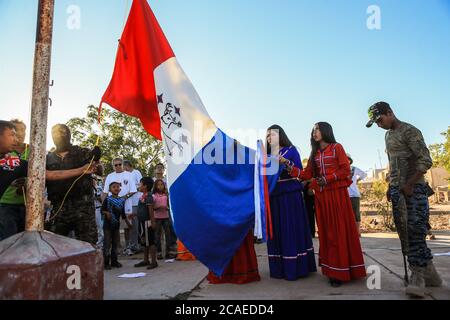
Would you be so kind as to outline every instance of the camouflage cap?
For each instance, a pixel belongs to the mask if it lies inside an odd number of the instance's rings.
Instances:
[[[367,128],[370,128],[374,123],[378,121],[378,120],[383,114],[387,114],[387,111],[391,110],[391,109],[388,103],[384,102],[377,102],[369,108],[368,113],[369,119],[370,119],[368,123],[366,125]]]

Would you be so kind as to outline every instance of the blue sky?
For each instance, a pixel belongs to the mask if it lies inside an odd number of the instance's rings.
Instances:
[[[378,128],[366,129],[367,107],[379,100],[389,101],[399,117],[421,129],[428,144],[442,141],[440,134],[450,123],[450,0],[356,0],[350,1],[326,0],[224,0],[220,1],[200,0],[152,0],[149,1],[181,64],[195,86],[211,116],[224,131],[236,129],[264,129],[273,124],[281,124],[305,158],[309,152],[309,136],[313,123],[325,120],[333,125],[336,137],[353,156],[356,165],[365,170],[380,166],[378,150],[384,166],[387,161],[384,151],[384,132]],[[86,105],[98,103],[111,78],[117,45],[132,0],[56,0],[51,78],[56,82],[50,93],[53,101],[49,116],[49,126],[85,114]],[[0,119],[21,118],[29,122],[30,101],[36,22],[37,1],[23,0],[0,0]],[[366,8],[376,4],[381,10],[381,30],[368,30]],[[72,30],[67,27],[69,5],[77,5],[81,11],[81,30]]]

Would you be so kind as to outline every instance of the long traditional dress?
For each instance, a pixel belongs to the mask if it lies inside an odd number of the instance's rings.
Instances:
[[[358,232],[347,187],[352,183],[350,165],[344,149],[341,144],[329,144],[326,148],[317,152],[314,165],[317,169],[318,177],[324,177],[326,181],[326,186],[320,187],[314,179],[310,186],[315,190],[315,205],[320,247],[319,252],[319,264],[322,268],[322,272],[325,276],[343,281],[366,277],[365,266]],[[305,170],[301,170],[301,166],[295,166],[291,172],[291,177],[297,177],[303,180],[309,180],[313,178],[313,170],[309,164]]]
[[[234,284],[243,284],[251,282],[260,281],[257,260],[254,245],[253,233],[251,231],[244,240],[244,241],[234,256],[232,260],[221,277],[219,277],[210,271],[207,278],[210,283],[215,284],[233,283]]]
[[[305,277],[311,272],[317,271],[311,233],[302,194],[303,186],[297,178],[293,178],[284,170],[280,176],[274,191],[271,193],[270,200],[272,218],[273,238],[267,240],[270,275],[271,277],[293,281],[301,277]],[[292,146],[280,149],[280,155],[289,160],[294,165],[301,168],[301,163],[300,156],[296,148]]]

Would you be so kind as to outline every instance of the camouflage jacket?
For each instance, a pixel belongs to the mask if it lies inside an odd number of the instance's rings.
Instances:
[[[418,171],[424,174],[432,167],[432,160],[430,154],[420,130],[410,124],[404,122],[400,122],[400,126],[394,130],[389,130],[386,134],[385,139],[388,157],[389,158],[390,180],[390,185],[393,187],[402,187],[408,180],[412,176]],[[425,183],[424,176],[416,183]]]
[[[49,152],[47,155],[47,170],[52,171],[73,169],[81,167],[89,163],[92,157],[92,151],[88,149],[77,146],[71,146],[67,155],[63,158],[57,155],[56,152]],[[57,181],[47,181],[46,183],[48,194],[48,199],[53,203],[58,203],[63,200],[63,198],[73,183],[78,177]],[[66,198],[69,200],[78,200],[85,196],[91,196],[94,201],[94,194],[92,176],[89,174],[82,177],[74,186]]]

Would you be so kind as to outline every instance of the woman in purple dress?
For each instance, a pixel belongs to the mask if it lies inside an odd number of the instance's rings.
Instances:
[[[267,241],[270,272],[272,278],[284,279],[293,281],[299,278],[308,276],[309,273],[317,271],[311,233],[302,194],[303,186],[300,181],[292,177],[282,168],[282,172],[275,188],[270,197],[270,202],[273,233],[273,238]],[[267,153],[276,156],[280,156],[291,161],[296,166],[302,167],[299,153],[290,141],[285,132],[280,126],[274,125],[269,128],[267,132]]]

